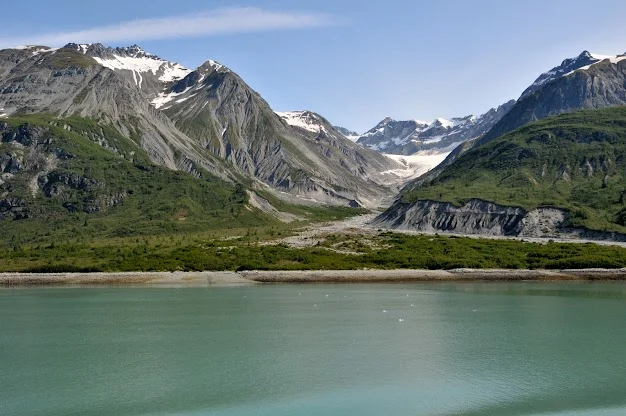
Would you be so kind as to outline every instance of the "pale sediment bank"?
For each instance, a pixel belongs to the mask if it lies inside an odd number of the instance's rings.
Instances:
[[[145,272],[111,273],[0,273],[0,286],[32,286],[111,285],[129,285],[218,286],[244,285],[262,283],[364,283],[405,282],[429,282],[448,281],[455,282],[488,281],[561,281],[626,280],[626,269],[537,270],[502,270],[490,269],[486,270],[468,269],[442,270],[369,270],[285,271],[204,272]]]
[[[257,283],[232,272],[121,272],[119,273],[0,273],[0,286],[63,285],[183,285],[232,285],[253,284]]]

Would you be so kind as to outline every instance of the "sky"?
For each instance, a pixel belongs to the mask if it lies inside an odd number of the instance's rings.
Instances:
[[[139,45],[145,50],[193,69],[208,59],[216,60],[232,69],[265,98],[275,111],[312,110],[321,114],[333,123],[363,133],[384,118],[430,120],[440,117],[450,118],[482,113],[520,95],[540,74],[585,50],[600,54],[613,55],[626,53],[626,0],[566,0],[392,0],[380,1],[358,0],[243,0],[239,2],[203,0],[109,0],[102,2],[79,0],[31,0],[27,2],[3,2],[0,30],[0,48],[29,44],[61,46],[68,42],[85,43],[99,42],[111,46]]]

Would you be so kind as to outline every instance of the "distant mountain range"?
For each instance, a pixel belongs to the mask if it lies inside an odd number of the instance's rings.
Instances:
[[[626,231],[621,212],[612,201],[598,208],[609,191],[615,200],[624,159],[621,155],[623,113],[610,111],[555,119],[527,127],[531,123],[564,113],[626,105],[626,55],[602,56],[585,52],[544,73],[515,100],[508,102],[481,115],[423,122],[414,120],[400,121],[386,118],[363,135],[333,125],[321,115],[310,111],[274,112],[266,101],[229,68],[210,59],[194,70],[161,58],[138,47],[112,48],[97,44],[69,44],[61,48],[30,46],[0,50],[0,221],[38,220],[30,229],[45,229],[51,221],[78,221],[84,216],[106,222],[108,218],[149,221],[162,221],[169,226],[192,217],[202,221],[263,222],[279,211],[273,204],[335,205],[374,208],[389,204],[404,185],[404,190],[382,221],[391,227],[411,227],[429,217],[427,230],[455,230],[461,218],[441,214],[458,208],[440,205],[425,207],[423,197],[434,203],[464,204],[470,199],[500,203],[509,212],[506,203],[529,211],[547,201],[572,225]],[[462,209],[475,232],[481,233],[500,208],[477,203]],[[581,195],[578,187],[566,187],[567,182],[580,184],[589,193]],[[499,187],[510,190],[514,198],[494,191]],[[592,222],[589,218],[601,214],[606,221]],[[588,143],[594,143],[593,153],[585,154]],[[560,192],[560,199],[548,198],[551,192]],[[128,232],[117,227],[113,233]],[[473,192],[459,193],[459,187]]]
[[[450,152],[461,143],[481,136],[490,130],[514,105],[516,101],[512,100],[479,116],[469,116],[449,119],[439,118],[431,122],[426,122],[414,120],[400,121],[387,117],[369,131],[358,137],[357,142],[366,147],[383,153],[409,155],[424,151],[439,153]]]

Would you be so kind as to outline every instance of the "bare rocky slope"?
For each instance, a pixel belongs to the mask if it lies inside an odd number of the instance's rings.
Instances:
[[[445,232],[467,235],[503,236],[535,238],[556,238],[617,241],[626,242],[626,234],[586,229],[582,227],[574,227],[570,225],[570,213],[564,209],[545,207],[529,210],[518,207],[500,205],[474,198],[460,207],[450,203],[427,200],[421,200],[414,203],[406,203],[398,202],[371,223],[375,226],[387,227],[392,229],[421,231],[430,233]]]
[[[126,137],[135,141],[145,150],[154,162],[172,169],[179,169],[193,172],[197,165],[221,177],[228,178],[234,177],[223,167],[222,162],[180,131],[169,118],[152,106],[144,93],[127,77],[101,65],[93,58],[75,49],[73,44],[58,50],[36,47],[14,50],[0,50],[0,111],[6,116],[25,114],[50,114],[60,117],[74,116],[93,119],[105,126],[113,127]]]
[[[211,60],[193,71],[148,53],[136,46],[112,49],[98,44],[86,45],[70,44],[63,48],[25,47],[0,51],[0,117],[43,113],[63,117],[76,116],[93,119],[105,126],[111,126],[140,145],[154,162],[172,169],[184,170],[197,176],[204,170],[230,181],[251,180],[251,184],[268,185],[274,190],[331,204],[376,207],[392,195],[401,178],[379,175],[400,167],[396,161],[379,157],[374,151],[354,147],[352,142],[339,133],[331,137],[313,136],[289,125],[274,113],[265,101],[231,70]]]

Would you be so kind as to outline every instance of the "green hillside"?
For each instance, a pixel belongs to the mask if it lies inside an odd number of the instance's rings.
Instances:
[[[436,200],[461,205],[468,200],[476,198],[504,205],[531,209],[543,206],[561,207],[571,212],[571,225],[593,229],[626,232],[626,107],[615,107],[596,110],[587,110],[560,115],[527,125],[486,144],[468,152],[444,170],[436,179],[406,190],[402,197],[404,202],[413,202],[419,200]]]
[[[0,120],[0,170],[2,177],[0,184],[0,226],[2,230],[1,242],[5,244],[18,244],[26,242],[102,237],[113,238],[137,235],[151,235],[267,225],[276,222],[271,218],[246,206],[247,198],[243,185],[229,184],[205,172],[198,178],[184,172],[174,171],[154,165],[136,144],[120,135],[116,130],[101,126],[90,120],[76,118],[60,119],[42,116],[31,116]]]

